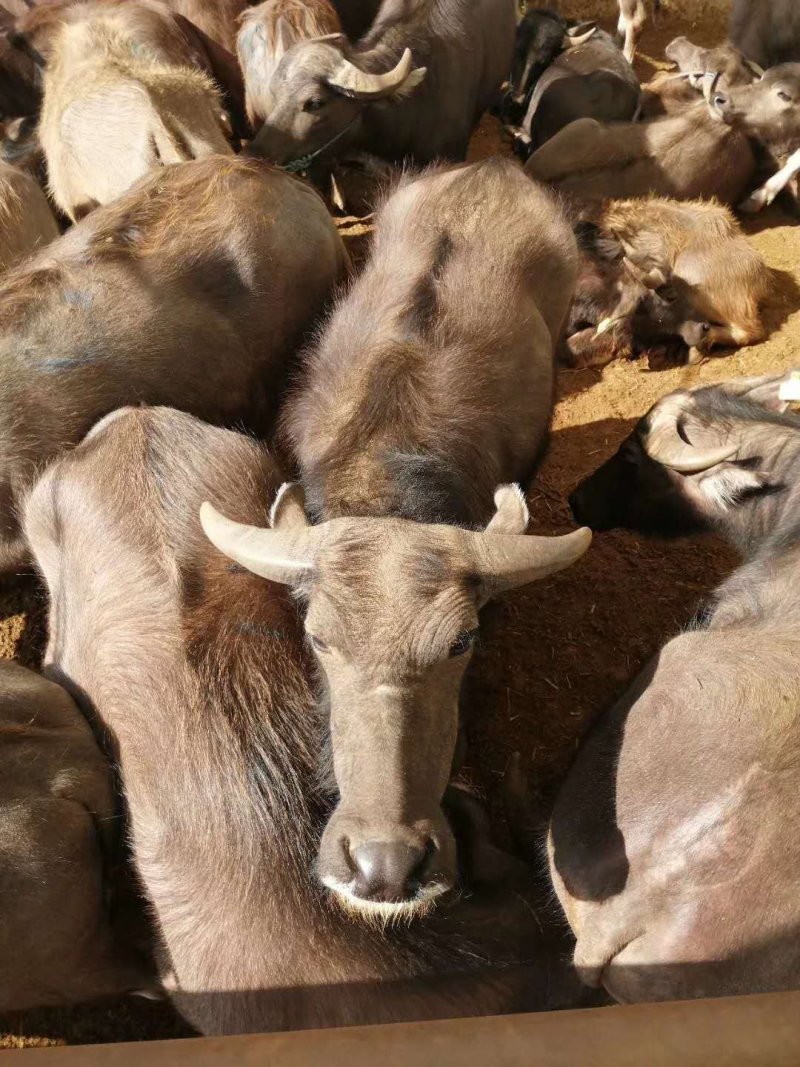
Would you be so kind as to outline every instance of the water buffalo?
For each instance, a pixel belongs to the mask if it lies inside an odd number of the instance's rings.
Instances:
[[[780,376],[674,393],[657,403],[614,457],[578,489],[571,499],[575,514],[598,529],[620,526],[670,537],[705,529],[720,532],[742,553],[745,562],[717,589],[699,622],[666,644],[618,703],[591,730],[557,799],[549,834],[550,865],[556,891],[577,938],[575,962],[584,979],[624,1001],[679,999],[798,988],[800,981],[800,902],[796,890],[800,850],[800,623],[796,592],[800,419],[784,412]]]
[[[744,132],[720,122],[704,102],[699,102],[679,114],[645,122],[604,124],[588,118],[573,122],[540,147],[528,160],[525,171],[535,179],[552,183],[560,193],[578,202],[589,203],[608,199],[655,195],[679,199],[708,199],[714,197],[728,206],[737,203],[751,184],[756,168],[754,152]]]
[[[320,198],[307,185],[254,161],[217,157],[160,170],[113,204],[99,209],[50,245],[40,256],[7,274],[0,285],[0,379],[0,569],[17,565],[26,557],[15,513],[21,497],[42,465],[79,440],[96,419],[119,405],[134,402],[168,402],[215,422],[232,423],[243,420],[256,429],[267,430],[269,415],[284,380],[287,360],[346,268],[346,253]]]
[[[583,258],[567,333],[567,346],[573,365],[604,365],[617,355],[633,356],[648,350],[652,364],[666,355],[696,363],[715,346],[756,344],[765,335],[760,309],[770,287],[771,275],[759,253],[750,245],[728,208],[703,201],[678,202],[650,197],[646,200],[610,201],[590,217],[592,223],[578,227]]]
[[[87,441],[48,468],[26,504],[26,529],[51,597],[46,673],[63,680],[96,715],[115,747],[127,801],[134,861],[161,935],[160,969],[170,997],[180,1012],[203,1033],[238,1033],[495,1013],[577,1003],[559,934],[550,927],[529,868],[492,845],[480,807],[459,789],[448,796],[448,814],[462,844],[463,895],[416,925],[385,928],[377,908],[373,923],[355,922],[310,877],[322,822],[330,805],[328,724],[314,711],[307,648],[291,593],[231,564],[204,538],[197,515],[204,498],[245,523],[263,523],[282,478],[273,460],[251,439],[165,408],[138,409],[116,411],[92,430]],[[364,760],[363,722],[347,743],[356,762]],[[401,787],[396,774],[408,774],[409,798],[413,787],[411,770],[397,765],[385,787]],[[294,507],[284,494],[281,509],[287,522]]]
[[[330,708],[334,770],[341,799],[321,841],[317,874],[334,895],[362,914],[417,915],[454,885],[456,850],[440,805],[455,751],[460,684],[478,633],[480,609],[489,598],[570,565],[589,547],[586,530],[555,539],[524,536],[528,514],[520,491],[502,484],[530,478],[552,410],[554,348],[562,332],[574,283],[576,242],[556,203],[509,161],[496,158],[471,166],[433,172],[403,181],[378,215],[370,258],[359,279],[339,302],[318,343],[308,356],[304,378],[286,413],[286,425],[302,477],[306,505],[318,525],[308,525],[297,489],[282,495],[273,512],[272,529],[250,529],[206,508],[203,527],[217,546],[239,563],[270,579],[295,587],[306,599],[306,628],[325,683],[324,704]]]
[[[729,38],[747,57],[765,68],[788,62],[800,62],[800,9],[794,0],[733,0],[729,29]]]
[[[611,36],[597,29],[589,37],[560,54],[542,74],[534,86],[522,124],[523,132],[534,150],[574,120],[587,116],[603,122],[633,120],[639,104],[640,88],[637,76]]]
[[[237,52],[245,81],[247,115],[255,130],[260,126],[272,110],[274,102],[270,84],[281,58],[289,48],[301,41],[341,33],[341,25],[335,9],[329,0],[267,0],[243,13],[237,39]]]
[[[4,162],[0,162],[0,272],[7,270],[59,235],[58,225],[45,195],[36,180],[29,174]]]
[[[758,141],[765,149],[770,162],[771,177],[740,205],[740,209],[750,212],[758,211],[769,204],[787,187],[793,186],[794,200],[799,201],[795,180],[800,170],[800,62],[775,67],[767,71],[761,79],[750,85],[727,88],[715,87],[712,92],[712,104],[716,113],[724,122]]]
[[[248,150],[278,163],[296,165],[321,155],[326,162],[360,148],[392,163],[410,159],[423,165],[437,158],[463,160],[471,132],[483,112],[493,101],[510,68],[515,25],[514,0],[478,0],[468,5],[459,0],[384,0],[368,33],[355,45],[344,38],[299,42],[283,56],[273,77],[274,107]]]
[[[513,101],[518,105],[523,105],[536,82],[550,65],[563,51],[587,39],[597,31],[594,23],[571,23],[551,8],[532,8],[527,11],[517,27],[511,69],[510,84]]]
[[[677,37],[665,49],[666,58],[675,63],[681,75],[659,71],[654,78],[642,87],[640,117],[648,118],[677,113],[697,101],[699,93],[708,99],[712,86],[723,91],[734,86],[750,84],[764,72],[728,42],[713,48],[703,48],[694,44],[685,37]]]
[[[0,1011],[13,1011],[139,990],[152,985],[153,977],[132,949],[123,947],[113,932],[109,909],[109,872],[115,848],[117,816],[110,764],[100,750],[84,717],[64,689],[15,663],[0,660],[0,936]]]

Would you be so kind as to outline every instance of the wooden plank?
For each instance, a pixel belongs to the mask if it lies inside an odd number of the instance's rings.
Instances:
[[[365,1067],[516,1067],[529,1063],[541,1067],[797,1067],[800,1062],[800,992],[712,1000],[655,1004],[466,1020],[164,1042],[24,1050],[3,1053],[3,1067],[14,1067],[13,1056],[19,1057],[19,1067],[173,1067]]]

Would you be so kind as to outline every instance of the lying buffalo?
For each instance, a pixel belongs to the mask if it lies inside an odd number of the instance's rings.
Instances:
[[[524,134],[532,147],[538,147],[575,119],[587,117],[606,122],[632,120],[637,112],[640,94],[639,81],[632,67],[610,35],[601,30],[595,30],[591,35],[558,56],[543,73],[533,88],[522,125]]]
[[[727,538],[744,557],[744,563],[716,590],[700,621],[667,644],[610,711],[591,730],[559,795],[550,826],[549,849],[554,886],[577,939],[575,962],[584,979],[624,1001],[678,999],[796,989],[800,981],[800,900],[796,891],[800,852],[800,621],[797,592],[800,419],[785,412],[781,376],[674,393],[658,402],[611,460],[578,488],[571,500],[576,515],[599,530],[617,526],[670,536],[712,529]]]
[[[756,169],[754,152],[744,132],[721,122],[705,103],[699,102],[677,114],[644,122],[620,123],[602,123],[586,118],[572,122],[539,148],[528,160],[525,169],[532,178],[554,184],[557,190],[574,201],[590,203],[618,197],[642,197],[650,194],[678,199],[716,199],[727,205],[736,204],[751,185]]]
[[[666,360],[698,362],[716,346],[737,346],[757,343],[766,335],[761,312],[772,278],[762,256],[750,245],[728,208],[704,201],[679,201],[653,198],[609,201],[578,226],[582,260],[565,343],[573,366],[602,365],[617,356],[649,355],[651,367]]]
[[[800,200],[796,180],[800,170],[800,62],[773,67],[753,84],[726,88],[716,85],[712,92],[712,104],[715,112],[727,125],[748,136],[761,145],[771,177],[748,197],[739,207],[746,211],[757,211],[768,205],[785,189],[791,192],[796,206]]]
[[[100,750],[88,723],[66,691],[60,686],[11,661],[0,661],[0,936],[0,1011],[20,1010],[140,990],[152,984],[152,976],[143,960],[119,942],[112,927],[110,873],[119,836],[111,765]]]

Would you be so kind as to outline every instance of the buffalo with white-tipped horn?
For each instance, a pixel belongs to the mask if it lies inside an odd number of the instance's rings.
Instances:
[[[355,45],[341,34],[298,42],[284,54],[271,78],[268,91],[273,105],[249,151],[294,169],[313,161],[330,162],[352,151],[367,151],[382,159],[399,163],[409,158],[422,165],[437,159],[463,160],[471,133],[481,115],[493,102],[510,69],[515,27],[515,0],[477,0],[467,6],[458,0],[384,0],[368,33]]]
[[[304,489],[285,488],[272,508],[270,530],[230,521],[236,516],[206,505],[200,515],[207,536],[226,556],[265,579],[291,586],[305,602],[305,628],[323,680],[322,706],[330,718],[333,768],[339,800],[320,842],[316,874],[334,898],[359,916],[406,917],[423,915],[457,883],[457,849],[442,803],[455,758],[461,684],[479,633],[479,611],[492,597],[555,573],[575,562],[589,547],[589,531],[545,538],[526,535],[528,511],[516,482],[530,479],[552,411],[553,359],[574,285],[576,244],[558,205],[510,161],[494,158],[474,165],[431,171],[401,183],[377,216],[371,254],[359,278],[339,301],[312,351],[307,354],[301,383],[283,416]]]

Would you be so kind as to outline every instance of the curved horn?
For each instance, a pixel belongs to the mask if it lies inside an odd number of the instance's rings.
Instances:
[[[272,581],[287,585],[295,585],[309,574],[313,567],[318,527],[294,527],[285,531],[264,529],[232,521],[221,514],[209,503],[205,501],[200,510],[200,522],[207,537],[220,551],[251,572]]]
[[[383,74],[375,74],[363,70],[345,58],[334,73],[327,81],[330,86],[346,95],[363,98],[377,98],[389,95],[397,91],[406,81],[412,73],[412,55],[410,49],[406,48],[401,58],[393,69]],[[424,73],[424,67],[413,72],[414,77]],[[421,77],[414,83],[417,84]]]
[[[693,446],[684,439],[679,432],[678,424],[681,414],[687,411],[686,398],[673,398],[673,403],[662,405],[662,410],[656,412],[651,419],[649,428],[643,438],[644,449],[651,459],[680,473],[699,473],[731,458],[739,450],[739,442],[705,449]]]
[[[579,34],[575,31],[582,29],[581,25],[571,28],[567,30],[563,39],[562,50],[575,48],[581,45],[590,39],[595,33],[597,29],[597,25],[592,25],[589,30]]]
[[[760,79],[765,75],[765,70],[760,65],[753,61],[745,58],[745,65],[755,74],[758,79]]]
[[[475,560],[477,572],[492,596],[542,578],[566,568],[576,561],[587,551],[592,539],[591,531],[587,528],[582,528],[569,534],[555,537],[546,537],[492,533],[475,534],[476,546]]]

